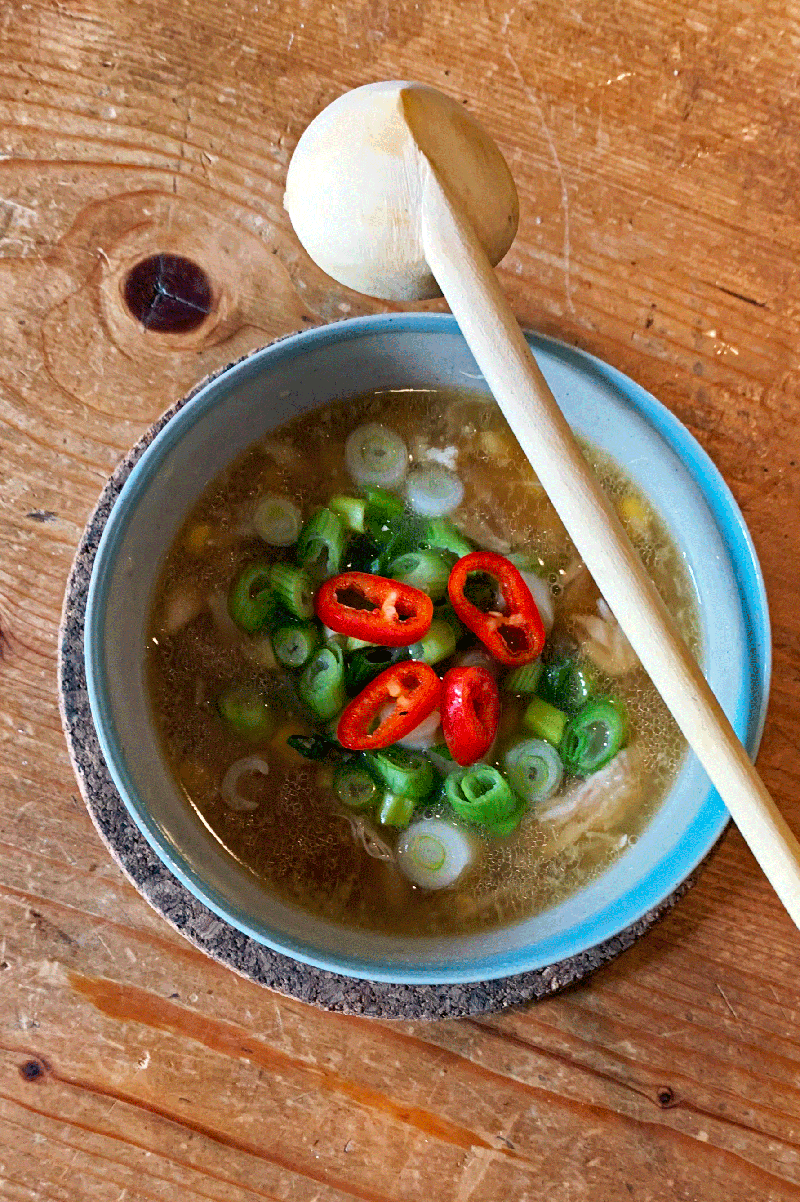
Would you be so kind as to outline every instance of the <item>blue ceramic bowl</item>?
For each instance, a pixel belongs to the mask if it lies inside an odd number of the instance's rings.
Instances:
[[[296,334],[249,356],[200,387],[162,430],[131,473],[107,523],[94,566],[86,619],[86,665],[92,712],[108,767],[134,822],[173,874],[216,913],[255,939],[298,960],[350,976],[400,983],[450,983],[486,980],[546,966],[588,949],[621,931],[669,895],[707,854],[726,824],[728,814],[693,756],[687,756],[673,788],[643,835],[609,870],[580,892],[541,915],[486,934],[412,940],[347,929],[312,916],[272,896],[222,848],[180,796],[162,754],[151,717],[145,679],[145,636],[152,589],[173,537],[205,485],[250,443],[295,415],[335,398],[379,387],[457,387],[486,392],[486,387],[452,317],[415,313],[357,319]],[[651,500],[682,551],[698,594],[705,673],[738,733],[754,756],[758,746],[767,700],[770,659],[768,610],[760,569],[743,518],[722,478],[694,439],[660,403],[619,372],[572,348],[532,335],[528,339],[557,398],[575,430],[614,457]]]

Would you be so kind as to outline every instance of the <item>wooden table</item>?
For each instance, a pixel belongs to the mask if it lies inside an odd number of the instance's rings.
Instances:
[[[4,1200],[382,1202],[499,1202],[506,1199],[759,1201],[800,1198],[799,937],[734,831],[687,900],[643,942],[586,985],[526,1011],[472,1021],[398,1026],[326,1015],[248,984],[206,960],[149,909],[110,861],[80,802],[64,748],[55,695],[56,632],[66,574],[83,524],[110,469],[156,415],[204,374],[280,333],[381,307],[324,279],[297,246],[281,203],[286,163],[309,118],[342,90],[376,78],[421,78],[462,98],[503,144],[522,194],[521,234],[499,270],[521,322],[585,347],[633,376],[674,410],[712,455],[742,506],[764,567],[774,623],[775,675],[760,768],[795,829],[800,831],[800,522],[797,509],[800,190],[797,120],[800,3],[744,0],[660,3],[356,0],[225,0],[10,0],[2,10],[0,170],[0,420],[2,424],[0,604],[0,907],[0,1195]],[[190,255],[213,282],[214,318],[178,336],[141,330],[122,304],[120,282],[134,262],[164,250]]]

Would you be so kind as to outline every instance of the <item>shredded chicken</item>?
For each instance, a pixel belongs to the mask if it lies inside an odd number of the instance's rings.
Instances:
[[[228,608],[228,601],[226,592],[220,589],[208,596],[207,604],[210,611],[220,640],[226,646],[231,646],[241,643],[242,639],[241,632],[230,616]]]
[[[478,509],[464,514],[459,514],[458,526],[461,533],[484,548],[502,554],[507,555],[511,549],[511,542],[496,532],[495,524]],[[497,519],[496,526],[500,529],[501,523]]]
[[[162,622],[162,629],[165,634],[171,636],[175,634],[202,612],[205,607],[204,599],[199,590],[195,588],[178,585],[169,592],[165,601]]]
[[[440,711],[436,709],[407,734],[397,741],[401,746],[414,750],[427,750],[442,740]],[[387,707],[387,714],[394,712],[395,706],[392,704]],[[381,716],[383,720],[383,710]]]
[[[375,859],[385,861],[395,861],[394,852],[380,836],[371,822],[363,816],[349,813],[343,813],[339,815],[346,819],[350,826],[354,839],[361,844],[368,855]]]
[[[589,832],[596,833],[609,831],[620,822],[625,812],[640,802],[644,788],[644,783],[640,753],[635,745],[621,751],[607,766],[583,780],[577,781],[536,811],[536,821],[549,830],[550,839],[546,847],[546,856],[550,858]]]
[[[584,562],[578,556],[574,556],[567,566],[559,572],[559,583],[564,590],[580,576],[588,571]]]
[[[419,462],[433,462],[445,467],[451,471],[455,471],[459,452],[455,445],[450,445],[443,447],[431,447],[424,439],[416,438],[412,445],[412,453],[415,460]]]
[[[554,622],[554,602],[552,592],[546,581],[542,579],[535,572],[527,571],[520,571],[521,575],[531,593],[542,620],[547,636],[551,632]]]
[[[580,639],[582,651],[590,658],[609,676],[620,677],[634,669],[639,663],[637,656],[606,602],[601,597],[597,603],[598,615],[591,614],[579,615],[573,620],[584,634]]]

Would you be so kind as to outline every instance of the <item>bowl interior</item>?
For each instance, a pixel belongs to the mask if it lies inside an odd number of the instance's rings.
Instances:
[[[250,443],[297,414],[335,398],[375,388],[456,387],[486,392],[483,380],[452,318],[419,313],[354,320],[293,336],[248,357],[202,387],[165,427],[132,471],[107,524],[95,563],[86,618],[87,677],[93,716],[110,772],[136,824],[168,867],[215,912],[256,939],[298,959],[348,975],[387,981],[441,983],[487,979],[546,966],[590,947],[622,930],[669,894],[701,860],[722,831],[728,815],[693,755],[687,756],[676,783],[648,828],[607,872],[566,901],[538,916],[486,934],[411,941],[332,925],[274,897],[222,848],[175,787],[153,726],[145,679],[145,636],[152,590],[172,539],[205,485]],[[529,336],[539,362],[573,428],[616,459],[650,499],[678,543],[698,593],[706,675],[738,734],[755,755],[762,728],[769,671],[769,619],[759,567],[741,515],[713,465],[687,431],[655,400],[621,374],[586,355],[546,339]]]

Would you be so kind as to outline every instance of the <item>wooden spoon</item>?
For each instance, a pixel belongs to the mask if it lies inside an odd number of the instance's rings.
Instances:
[[[301,138],[289,167],[285,203],[299,238],[316,262],[340,283],[394,301],[444,294],[486,381],[584,561],[637,654],[794,922],[800,927],[800,846],[762,783],[582,453],[508,305],[492,269],[513,242],[518,218],[516,191],[505,161],[489,136],[454,100],[424,85],[393,82],[364,86],[337,99],[312,122]]]

